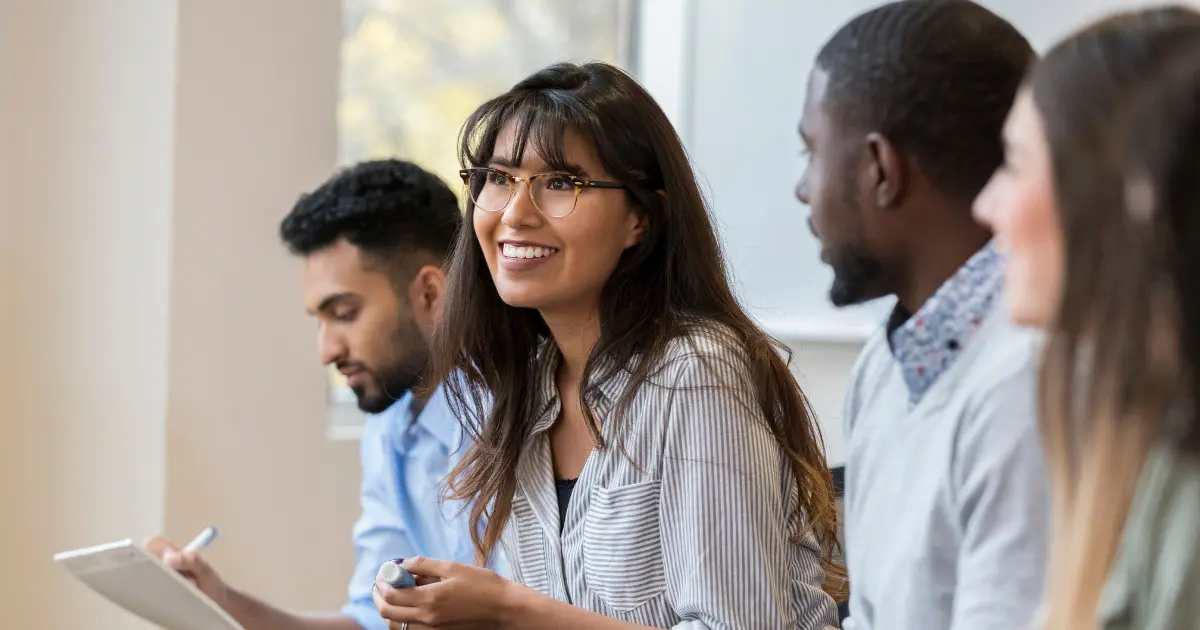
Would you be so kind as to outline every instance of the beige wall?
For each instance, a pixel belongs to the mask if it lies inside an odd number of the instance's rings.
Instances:
[[[2,148],[13,144],[15,127],[11,100],[3,96],[12,92],[13,82],[10,66],[0,61],[0,475],[9,471],[3,462],[14,457],[15,445],[8,442],[9,432],[5,427],[15,421],[11,415],[11,401],[14,395],[12,332],[16,322],[16,303],[12,271],[15,265],[15,250],[16,242],[13,226],[17,209],[15,203],[10,152]],[[12,0],[0,0],[0,60],[8,57],[12,48],[9,21],[4,18],[9,13],[8,5]],[[11,503],[7,489],[0,482],[0,515],[7,514],[6,510]],[[0,516],[0,537],[9,531],[6,519]]]
[[[296,265],[277,242],[276,225],[301,190],[324,178],[333,164],[339,3],[326,0],[40,0],[0,0],[0,187],[0,295],[0,363],[12,378],[0,380],[0,563],[0,628],[144,628],[70,579],[49,560],[57,550],[162,531],[183,540],[211,521],[223,529],[211,556],[229,580],[289,605],[326,609],[340,604],[351,563],[348,529],[356,516],[357,446],[324,439],[325,400],[311,330],[299,304]],[[295,567],[281,579],[277,566]]]
[[[121,0],[102,3],[50,1],[8,3],[0,20],[6,27],[3,63],[13,71],[4,96],[11,134],[4,147],[11,177],[3,198],[14,243],[5,292],[15,296],[14,320],[5,327],[10,353],[3,358],[15,371],[0,430],[6,453],[2,478],[4,534],[0,554],[9,570],[0,571],[0,628],[77,627],[83,613],[89,627],[136,627],[92,594],[74,586],[49,562],[52,551],[153,530],[161,524],[164,509],[163,412],[166,405],[167,311],[173,81],[174,3],[151,0]]]
[[[223,535],[211,554],[228,578],[282,604],[328,609],[341,604],[353,558],[348,534],[357,510],[357,444],[326,441],[324,378],[315,356],[315,325],[305,316],[299,297],[298,262],[287,256],[277,237],[278,222],[300,194],[328,176],[336,156],[335,110],[340,34],[340,2],[325,0],[184,0],[180,3],[174,245],[172,264],[170,388],[167,440],[167,532],[187,537],[210,521],[221,525]]]

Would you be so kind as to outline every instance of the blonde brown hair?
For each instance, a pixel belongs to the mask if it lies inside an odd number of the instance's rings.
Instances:
[[[1200,14],[1179,6],[1116,14],[1093,25],[1062,42],[1034,67],[1028,80],[1051,149],[1055,191],[1065,248],[1064,290],[1056,317],[1049,330],[1040,382],[1040,415],[1054,493],[1054,530],[1047,591],[1047,630],[1095,629],[1097,603],[1116,554],[1142,465],[1183,390],[1179,352],[1180,310],[1173,274],[1171,228],[1166,222],[1132,211],[1126,203],[1122,158],[1129,111],[1138,82],[1162,67],[1173,53],[1200,34]]]

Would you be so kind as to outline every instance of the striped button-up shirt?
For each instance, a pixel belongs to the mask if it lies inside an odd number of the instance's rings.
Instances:
[[[562,411],[554,376],[561,356],[553,344],[546,344],[539,360],[537,417],[518,466],[512,518],[501,542],[514,579],[554,598],[614,618],[654,627],[686,629],[822,629],[838,627],[835,602],[821,590],[820,548],[810,535],[798,544],[791,539],[806,527],[792,474],[759,409],[744,354],[728,334],[710,327],[672,342],[662,361],[638,387],[624,416],[614,419],[614,405],[630,382],[626,371],[601,386],[601,394],[588,401],[600,424],[606,447],[592,452],[580,474],[560,529],[548,432]]]

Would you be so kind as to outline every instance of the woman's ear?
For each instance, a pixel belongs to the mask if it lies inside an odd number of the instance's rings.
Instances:
[[[630,210],[627,220],[628,234],[624,246],[627,249],[640,243],[644,237],[648,226],[648,213],[640,209],[635,208]],[[656,192],[659,195],[661,202],[665,204],[667,199],[665,191],[660,190]]]

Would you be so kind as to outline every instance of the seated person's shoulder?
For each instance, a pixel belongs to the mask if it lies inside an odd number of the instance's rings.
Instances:
[[[1003,382],[1030,372],[1036,372],[1040,362],[1043,345],[1043,334],[1035,330],[1019,326],[1011,322],[1004,311],[996,311],[991,314],[976,342],[982,344],[980,351],[975,356],[972,373],[979,376],[993,374],[995,382]]]
[[[877,331],[867,338],[859,354],[851,371],[848,389],[854,390],[858,382],[875,382],[884,378],[895,369],[895,359],[889,346],[886,330],[881,326]]]
[[[661,358],[652,373],[656,373],[658,381],[674,382],[700,380],[715,380],[725,382],[735,382],[749,378],[750,361],[745,345],[734,329],[718,323],[705,320],[692,320],[687,322],[682,332],[667,343]]]
[[[1200,540],[1195,533],[1200,524],[1200,461],[1196,454],[1182,451],[1176,445],[1165,442],[1153,449],[1143,467],[1122,537],[1121,548],[1106,589],[1108,600],[1104,607],[1112,609],[1132,604],[1145,627],[1164,628],[1194,627],[1196,615],[1200,613]]]
[[[961,383],[963,396],[958,418],[957,443],[962,463],[986,468],[989,462],[1022,460],[1041,469],[1043,456],[1038,425],[1037,400],[1039,366],[1041,362],[1041,337],[1037,333],[1014,326],[1004,318],[989,334],[972,342],[984,344],[975,355]]]
[[[1031,418],[1035,411],[1038,375],[1042,353],[1042,337],[1040,333],[1013,325],[1001,311],[992,315],[1003,320],[988,322],[990,329],[972,343],[982,344],[968,368],[965,378],[971,385],[965,389],[968,394],[967,409],[969,415],[988,416],[1007,411]]]
[[[1176,446],[1163,444],[1152,450],[1143,468],[1130,521],[1134,523],[1140,518],[1144,518],[1149,529],[1159,538],[1170,537],[1177,533],[1183,523],[1182,529],[1190,532],[1200,525],[1200,455],[1183,451]],[[1193,547],[1200,548],[1200,543],[1193,543]]]

